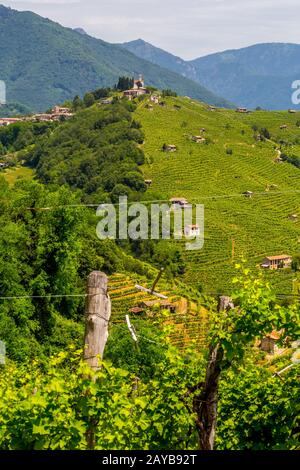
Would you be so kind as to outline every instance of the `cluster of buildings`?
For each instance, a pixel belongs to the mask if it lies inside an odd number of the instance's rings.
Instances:
[[[168,311],[172,315],[176,314],[180,312],[179,304],[176,302],[172,302],[168,300],[145,300],[140,302],[133,307],[129,309],[129,313],[135,315],[147,315],[152,314],[149,312],[162,311]],[[263,351],[268,354],[273,355],[280,354],[284,349],[280,349],[279,343],[282,337],[283,333],[282,331],[279,332],[274,330],[269,334],[262,338],[263,339],[255,344]]]
[[[139,79],[135,80],[134,81],[133,88],[128,90],[123,91],[123,96],[130,100],[146,94],[149,94],[149,91],[145,87],[145,83],[143,77],[140,75]]]
[[[24,118],[0,118],[0,126],[7,126],[11,124],[17,123],[18,122],[23,121],[26,119]]]
[[[74,115],[69,108],[57,106],[55,106],[50,113],[37,114],[30,116],[19,117],[13,118],[0,118],[0,126],[6,126],[20,122],[56,122],[62,119],[70,119]]]
[[[154,308],[159,308],[159,310],[166,310],[170,312],[172,314],[176,313],[177,309],[177,305],[167,300],[156,300],[152,301],[145,301],[141,302],[136,306],[129,310],[131,312],[129,313],[137,314],[141,314],[146,312]]]
[[[65,107],[55,106],[52,110],[52,112],[48,114],[37,114],[33,116],[32,116],[31,120],[33,120],[37,122],[52,122],[59,121],[62,119],[69,119],[73,117],[74,115],[69,108]]]
[[[187,200],[187,199],[179,197],[174,197],[170,199],[171,207],[172,210],[175,211],[183,209],[192,209],[192,204],[190,204]],[[184,226],[184,236],[187,238],[195,238],[200,236],[201,234],[200,226],[197,224],[193,224],[189,225]]]
[[[153,104],[161,104],[160,99],[161,97],[156,94],[151,94],[151,92],[145,87],[145,83],[144,79],[142,75],[140,75],[138,79],[133,81],[133,86],[131,89],[123,91],[123,97],[127,98],[129,100],[145,95],[150,94],[150,103],[153,103],[147,106],[149,110],[153,110]]]

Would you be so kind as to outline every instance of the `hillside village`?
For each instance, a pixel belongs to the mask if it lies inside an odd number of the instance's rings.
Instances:
[[[69,108],[57,106],[55,106],[50,113],[41,113],[35,114],[31,116],[25,116],[10,118],[0,118],[0,126],[6,126],[20,122],[56,122],[61,120],[70,119],[74,115]]]

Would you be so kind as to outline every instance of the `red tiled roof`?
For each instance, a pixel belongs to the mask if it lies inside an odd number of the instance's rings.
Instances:
[[[145,310],[139,307],[134,307],[129,310],[131,313],[137,314],[145,312],[143,311]]]
[[[273,329],[272,333],[271,333],[267,335],[266,336],[266,337],[277,341],[278,340],[279,340],[281,336],[280,332],[278,332],[274,330]]]

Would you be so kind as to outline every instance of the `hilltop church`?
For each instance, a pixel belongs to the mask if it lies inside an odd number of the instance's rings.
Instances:
[[[148,91],[145,87],[145,84],[144,79],[141,74],[137,80],[134,80],[133,88],[129,90],[124,91],[123,96],[128,98],[130,100],[137,97],[148,93]]]

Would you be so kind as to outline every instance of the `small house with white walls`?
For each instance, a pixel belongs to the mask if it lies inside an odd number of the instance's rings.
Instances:
[[[184,230],[184,234],[186,238],[192,238],[199,237],[200,235],[200,228],[198,224],[194,225],[190,225],[186,226]]]
[[[174,197],[170,199],[170,204],[171,202],[172,208],[173,210],[180,209],[184,208],[189,207],[189,203],[188,202],[185,198]]]
[[[291,256],[287,255],[278,255],[274,256],[269,256],[265,258],[261,266],[261,267],[269,269],[277,270],[278,269],[287,268],[291,266],[292,262],[293,261]]]

